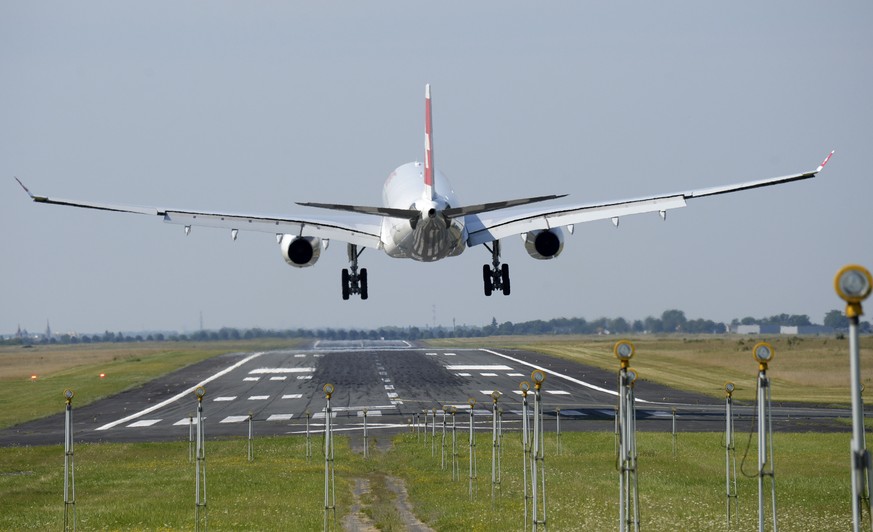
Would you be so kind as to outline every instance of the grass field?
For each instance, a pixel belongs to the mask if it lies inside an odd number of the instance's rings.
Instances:
[[[845,405],[850,403],[848,340],[822,337],[797,337],[787,336],[768,338],[735,336],[707,337],[646,336],[631,338],[636,347],[636,354],[630,364],[639,371],[640,378],[682,389],[691,390],[715,397],[723,397],[723,384],[727,381],[736,382],[738,389],[733,396],[741,400],[755,401],[757,365],[752,356],[752,347],[759,341],[768,341],[774,346],[775,356],[767,372],[773,383],[772,400]],[[433,341],[430,345],[452,347],[487,347],[531,350],[618,372],[618,363],[612,353],[612,347],[619,337],[553,336],[549,337],[498,337]],[[873,337],[868,336],[861,338],[861,357],[862,381],[869,389],[873,384]]]
[[[468,497],[466,472],[469,457],[465,436],[459,435],[461,481],[453,482],[427,445],[408,434],[397,437],[391,450],[374,453],[370,461],[350,450],[347,439],[337,438],[337,520],[357,502],[382,530],[402,530],[386,479],[395,477],[404,483],[417,516],[437,530],[520,530],[523,518],[520,444],[517,432],[504,438],[503,479],[493,505],[491,500],[489,435],[480,434],[477,448],[478,476],[474,501]],[[125,344],[0,349],[0,427],[63,410],[62,389],[76,388],[78,405],[135,386],[168,372],[221,353],[290,346],[241,343],[228,344]],[[247,462],[245,440],[207,441],[209,524],[213,530],[318,530],[322,528],[324,476],[317,437],[312,462],[303,458],[303,438],[277,437],[256,440],[256,461]],[[86,444],[75,449],[79,529],[174,530],[193,528],[194,468],[187,460],[187,442],[140,444]],[[719,433],[679,434],[678,455],[674,458],[669,433],[638,434],[642,523],[646,530],[711,530],[724,528],[724,450]],[[779,527],[783,530],[838,530],[851,528],[848,434],[775,434]],[[562,454],[556,457],[554,435],[547,435],[548,520],[551,530],[615,530],[618,488],[612,433],[564,433]],[[755,338],[644,338],[634,339],[638,351],[633,363],[643,378],[720,397],[724,380],[737,381],[739,398],[752,399],[757,368],[750,355]],[[0,448],[0,530],[61,528],[63,512],[63,449],[57,446]],[[773,399],[844,404],[848,402],[847,342],[842,340],[819,338],[775,339],[776,357],[769,372],[774,381]],[[441,341],[440,346],[530,349],[617,371],[611,351],[615,338],[501,338]],[[740,475],[740,529],[754,529],[757,519],[757,480]],[[862,339],[862,369],[871,367],[873,338]],[[744,470],[754,474],[757,453],[753,437]],[[351,488],[363,478],[372,489],[356,498]],[[739,464],[747,447],[747,434],[737,438]]]
[[[403,480],[417,517],[439,531],[497,531],[522,529],[523,515],[520,436],[509,432],[503,440],[502,480],[493,503],[491,496],[491,434],[478,433],[476,450],[478,473],[473,501],[468,495],[469,452],[465,433],[459,436],[460,481],[452,482],[450,469],[441,470],[439,444],[433,457],[430,443],[408,434],[396,437],[390,451],[372,452],[370,461],[351,451],[345,438],[337,438],[336,467],[337,518],[340,523],[352,504],[351,486],[360,478],[377,487],[387,475]],[[304,459],[304,437],[276,437],[255,440],[255,461],[247,462],[245,440],[207,441],[208,525],[211,530],[318,530],[322,529],[324,482],[321,437],[313,438],[314,455],[311,461]],[[77,507],[79,530],[178,530],[194,528],[194,466],[187,462],[187,442],[172,443],[79,445],[75,451]],[[679,434],[677,455],[674,459],[670,434],[642,433],[638,436],[642,529],[660,531],[725,529],[724,454],[720,433]],[[784,531],[812,531],[850,529],[851,521],[847,434],[785,434],[775,434],[778,525]],[[562,454],[556,457],[554,434],[546,436],[547,516],[550,530],[616,530],[618,486],[612,433],[567,433],[562,435]],[[61,446],[0,449],[0,530],[61,529],[63,514],[63,451]],[[361,497],[364,513],[373,517],[382,530],[401,530],[390,493]],[[739,475],[739,530],[754,529],[757,522],[757,482]],[[745,470],[754,474],[756,452],[753,440]],[[738,438],[738,467],[746,447],[746,438]]]

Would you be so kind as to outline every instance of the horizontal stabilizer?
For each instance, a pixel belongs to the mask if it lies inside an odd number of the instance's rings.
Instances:
[[[540,202],[562,198],[567,195],[550,195],[543,196],[495,202],[446,209],[443,213],[446,217],[451,218],[482,213]]]
[[[343,211],[380,216],[392,217],[406,219],[414,219],[420,217],[420,212],[416,210],[400,209],[384,207],[377,207],[361,206],[338,204],[331,204],[307,202],[297,202],[298,205],[317,208]]]

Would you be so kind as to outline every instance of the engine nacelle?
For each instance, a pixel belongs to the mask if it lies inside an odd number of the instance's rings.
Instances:
[[[563,232],[559,227],[546,230],[540,230],[528,232],[524,237],[524,243],[527,253],[532,257],[539,260],[546,260],[556,258],[562,252],[564,241]]]
[[[284,234],[280,241],[280,249],[284,260],[290,265],[294,267],[301,268],[312,266],[318,261],[322,248],[322,244],[321,239],[314,237],[300,237],[288,234]]]

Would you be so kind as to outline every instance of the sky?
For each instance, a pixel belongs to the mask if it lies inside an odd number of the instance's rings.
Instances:
[[[690,317],[718,320],[803,313],[820,323],[827,311],[844,307],[833,291],[833,277],[841,266],[854,262],[873,268],[871,148],[873,144],[873,5],[869,2],[548,2],[476,2],[112,2],[0,2],[0,335],[21,328],[67,332],[191,330],[226,326],[272,328],[470,325],[571,316],[643,318],[676,308]],[[529,258],[518,236],[503,241],[503,258],[512,271],[512,295],[483,296],[481,270],[491,255],[482,245],[435,264],[393,259],[378,250],[365,250],[360,265],[369,271],[370,300],[340,299],[340,270],[347,266],[345,244],[334,241],[313,268],[295,269],[284,263],[271,233],[243,233],[233,242],[228,231],[195,227],[187,238],[182,227],[155,218],[33,204],[12,178],[16,175],[37,194],[105,202],[248,213],[288,214],[304,212],[298,201],[379,205],[383,181],[395,167],[423,158],[424,84],[432,83],[435,162],[465,204],[548,194],[570,194],[562,203],[625,199],[814,170],[831,149],[837,153],[817,179],[693,201],[660,220],[656,213],[626,217],[616,229],[608,220],[579,225],[555,261]]]

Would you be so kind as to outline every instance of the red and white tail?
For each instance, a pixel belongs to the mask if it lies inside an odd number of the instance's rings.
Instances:
[[[426,107],[425,112],[425,155],[424,182],[425,188],[424,193],[424,197],[429,200],[434,199],[434,167],[432,125],[431,96],[430,85],[426,83],[425,94],[425,103]]]

